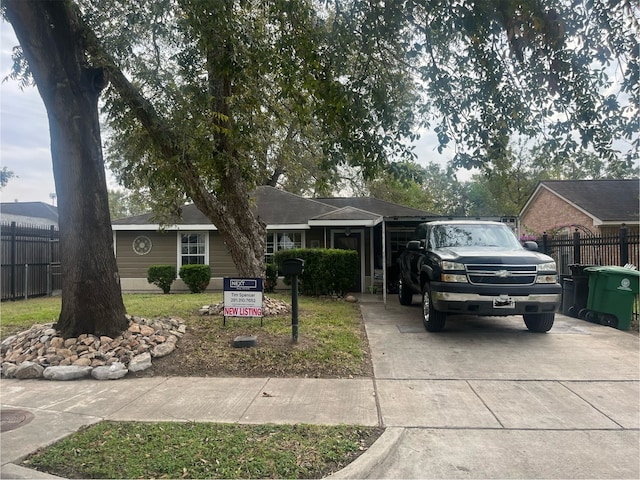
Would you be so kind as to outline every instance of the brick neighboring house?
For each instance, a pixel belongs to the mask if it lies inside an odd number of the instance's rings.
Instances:
[[[640,224],[640,179],[628,180],[545,180],[540,182],[520,213],[521,234],[563,233],[568,235],[572,230],[571,224],[584,227],[594,235],[617,234],[622,224],[626,224],[630,232],[637,232]]]

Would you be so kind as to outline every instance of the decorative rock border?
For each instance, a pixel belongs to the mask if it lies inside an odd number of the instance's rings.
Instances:
[[[51,380],[70,380],[91,377],[102,380],[123,378],[129,371],[142,371],[152,366],[152,358],[163,357],[173,352],[179,339],[186,331],[185,321],[178,317],[149,320],[140,317],[128,316],[129,328],[116,338],[83,334],[75,338],[63,339],[51,324],[35,325],[28,330],[9,337],[0,343],[1,372],[3,377],[20,379],[35,378],[43,378]]]

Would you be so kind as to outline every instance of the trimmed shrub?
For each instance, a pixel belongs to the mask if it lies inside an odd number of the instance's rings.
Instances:
[[[199,293],[204,291],[207,287],[210,281],[211,275],[211,270],[209,265],[197,264],[188,264],[181,267],[179,271],[180,278],[182,279],[192,293]]]
[[[153,284],[162,289],[164,294],[169,294],[171,286],[176,277],[176,267],[171,265],[152,265],[148,267],[147,276],[148,283]]]
[[[291,249],[289,250],[281,250],[275,253],[274,260],[280,269],[283,261],[290,258],[300,258],[304,260],[304,273],[298,277],[300,294],[314,296],[333,294],[344,295],[355,282],[358,271],[358,253],[352,250],[332,249]],[[285,283],[290,285],[290,278],[285,277]]]
[[[264,287],[265,292],[270,293],[274,292],[277,283],[278,277],[278,270],[276,265],[272,263],[268,263],[266,266],[266,273]]]

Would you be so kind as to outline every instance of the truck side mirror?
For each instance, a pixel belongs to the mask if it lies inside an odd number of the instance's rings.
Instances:
[[[533,241],[525,241],[523,245],[525,249],[536,252],[538,251],[538,246],[537,242]]]
[[[407,243],[407,249],[413,251],[419,251],[423,249],[424,248],[420,240],[412,240]]]

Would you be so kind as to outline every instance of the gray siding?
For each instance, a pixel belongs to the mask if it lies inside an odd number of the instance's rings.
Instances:
[[[147,272],[149,266],[162,264],[176,266],[177,255],[176,232],[164,232],[164,233],[149,231],[142,232],[130,231],[118,231],[116,234],[116,251],[118,268],[121,278],[146,278]],[[132,246],[134,239],[141,235],[148,237],[152,242],[152,249],[147,255],[139,255],[135,253]]]
[[[148,266],[161,264],[177,266],[177,240],[180,232],[172,231],[162,232],[144,231],[117,231],[116,236],[116,247],[118,268],[121,278],[146,278]],[[209,264],[212,270],[212,277],[220,277],[237,275],[236,269],[229,253],[225,245],[217,231],[209,231]],[[150,252],[145,255],[139,255],[135,253],[132,247],[134,239],[141,235],[147,236],[152,242],[153,246]]]

